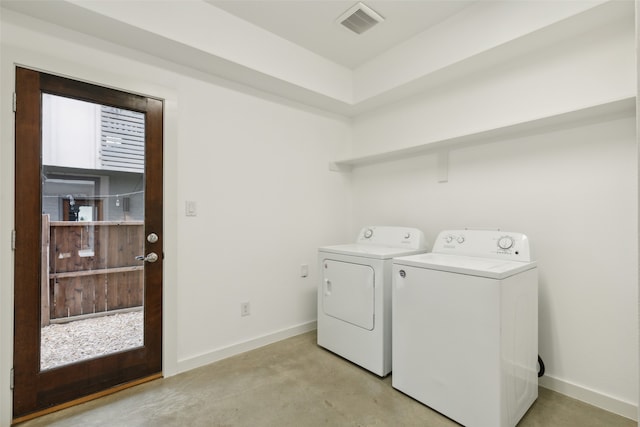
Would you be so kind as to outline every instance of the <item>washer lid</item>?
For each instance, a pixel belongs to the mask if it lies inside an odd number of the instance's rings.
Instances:
[[[319,248],[319,252],[356,256],[368,258],[383,259],[390,259],[395,257],[416,254],[425,252],[427,249],[411,249],[388,246],[353,244],[345,244],[343,245],[326,246]]]
[[[524,271],[537,267],[536,262],[526,262],[495,259],[476,257],[431,253],[424,253],[415,255],[400,257],[393,260],[394,264],[456,273],[496,279],[503,279]]]

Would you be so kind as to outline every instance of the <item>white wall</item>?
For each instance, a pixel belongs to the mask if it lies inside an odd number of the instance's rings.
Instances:
[[[439,184],[436,153],[356,168],[352,171],[354,223],[394,224],[421,227],[431,241],[442,228],[487,227],[524,232],[530,236],[540,266],[539,329],[540,353],[546,364],[547,374],[540,380],[543,385],[635,419],[638,399],[637,260],[637,155],[634,113],[625,116],[571,125],[455,149],[450,153],[448,182]],[[355,118],[353,149],[357,156],[416,145],[433,140],[517,122],[636,94],[635,54],[633,22],[623,22],[524,56],[518,61],[505,64],[469,78]]]
[[[637,400],[637,243],[636,170],[635,121],[630,118],[510,140],[501,141],[450,152],[449,183],[437,183],[436,155],[425,155],[406,160],[358,168],[353,172],[354,223],[394,224],[420,227],[431,243],[439,231],[448,228],[485,227],[524,232],[531,238],[540,271],[539,351],[546,364],[547,376],[563,383],[550,385],[551,389],[575,385],[603,396],[578,396],[595,404],[619,406],[626,416],[634,417]]]
[[[14,63],[165,99],[165,295],[164,372],[168,375],[268,342],[315,327],[315,262],[317,246],[347,240],[351,237],[349,179],[330,172],[326,166],[350,140],[350,123],[345,119],[321,113],[233,85],[207,75],[3,10],[1,32],[1,99],[10,100],[14,85]],[[0,246],[0,426],[10,425],[11,394],[8,386],[12,355],[12,331],[13,255],[8,244]],[[13,116],[10,103],[0,104],[0,201],[0,238],[8,243],[13,221]],[[185,200],[197,201],[198,217],[185,217]],[[252,315],[240,318],[240,302],[251,301]],[[309,264],[310,276],[304,280],[298,276],[301,263]]]
[[[327,163],[339,146],[349,140],[350,128],[347,122],[272,103],[186,78],[180,85],[180,94],[192,101],[182,104],[180,111],[180,130],[179,165],[183,165],[177,182],[178,192],[184,199],[197,201],[198,216],[181,218],[179,224],[181,237],[177,252],[181,253],[178,296],[181,331],[178,337],[178,359],[185,369],[212,359],[206,355],[222,347],[234,345],[247,339],[303,324],[315,319],[316,255],[318,245],[344,240],[349,237],[350,224],[348,182],[344,177],[327,172]],[[249,300],[252,315],[240,318],[240,304]],[[309,264],[310,278],[299,278],[300,264]]]

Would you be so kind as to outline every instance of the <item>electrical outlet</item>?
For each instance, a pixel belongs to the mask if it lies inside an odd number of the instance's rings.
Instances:
[[[243,302],[242,304],[241,302],[240,308],[241,316],[249,316],[250,314],[250,303],[248,302]]]

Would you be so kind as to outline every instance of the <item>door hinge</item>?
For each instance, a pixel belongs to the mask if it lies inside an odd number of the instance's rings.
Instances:
[[[10,389],[13,390],[15,386],[15,371],[13,367],[10,371]]]
[[[16,231],[14,228],[11,233],[11,248],[12,250],[16,250]]]
[[[13,94],[13,104],[12,109],[13,107],[13,112],[16,112],[17,110],[17,95],[15,91]]]

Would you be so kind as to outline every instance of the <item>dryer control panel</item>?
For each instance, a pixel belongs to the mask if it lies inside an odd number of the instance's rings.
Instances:
[[[529,262],[533,261],[532,253],[529,241],[526,235],[516,232],[508,232],[497,230],[473,230],[466,229],[462,230],[445,230],[440,232],[433,246],[433,253],[452,254],[466,256],[471,256],[519,261]]]
[[[424,233],[420,230],[415,228],[407,227],[377,226],[369,226],[361,228],[356,241],[357,244],[383,246],[413,249],[426,249],[427,244],[425,240]]]

